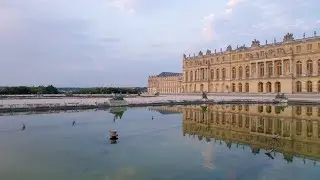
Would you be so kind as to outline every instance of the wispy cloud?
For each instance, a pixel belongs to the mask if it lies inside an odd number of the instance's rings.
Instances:
[[[52,83],[58,86],[95,86],[101,84],[138,85],[145,85],[147,75],[160,71],[181,71],[181,53],[192,54],[208,49],[220,51],[220,48],[224,49],[230,44],[234,47],[250,43],[252,39],[256,38],[262,42],[266,39],[270,42],[275,37],[279,40],[286,32],[292,32],[296,38],[300,38],[305,31],[308,37],[313,35],[313,31],[318,29],[320,22],[317,4],[319,0],[227,0],[204,0],[200,3],[196,1],[172,0],[151,1],[147,0],[41,0],[18,0],[0,0],[0,51],[1,57],[0,76],[11,78],[0,78],[0,85],[21,85],[25,83],[35,85],[47,83]],[[137,60],[141,63],[131,63]],[[132,17],[131,12],[136,12]]]
[[[209,14],[209,15],[204,17],[203,20],[204,25],[203,32],[202,32],[206,41],[212,41],[214,37],[215,32],[214,31],[213,23],[214,21],[214,16],[215,18],[214,14]]]
[[[214,25],[216,20],[230,20],[232,14],[234,9],[237,5],[246,0],[228,0],[226,4],[227,8],[222,11],[223,12],[217,15],[219,16],[215,16],[214,13],[212,13],[204,17],[203,18],[204,26],[202,32],[203,35],[205,40],[207,41],[211,41],[215,39],[217,35],[216,31],[215,33]]]
[[[134,1],[136,0],[109,0],[108,3],[108,5],[112,7],[119,8],[119,9],[130,13],[134,13],[135,12],[135,8],[134,6],[136,2]]]

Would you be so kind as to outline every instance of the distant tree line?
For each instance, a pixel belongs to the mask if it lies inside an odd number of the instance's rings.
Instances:
[[[6,87],[0,88],[0,95],[20,95],[39,94],[61,94],[65,93],[65,91],[57,89],[57,88],[51,85],[47,86],[43,86],[33,87],[24,86]],[[88,88],[76,89],[71,91],[67,91],[67,94],[113,94],[111,93],[120,94],[139,94],[144,91],[144,88],[112,88],[108,87],[110,88]]]
[[[23,86],[9,87],[5,87],[1,89],[0,90],[0,94],[5,95],[12,95],[35,94],[59,94],[59,92],[57,88],[51,85],[47,86],[43,86],[33,87]]]
[[[72,94],[113,94],[111,93],[120,94],[140,94],[141,92],[142,91],[138,88],[88,88],[86,89],[81,89],[73,91]]]

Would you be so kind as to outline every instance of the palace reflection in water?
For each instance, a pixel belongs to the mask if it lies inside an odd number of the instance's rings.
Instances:
[[[207,141],[211,141],[211,138],[225,142],[230,149],[234,142],[238,146],[249,146],[254,154],[259,153],[261,149],[269,150],[271,147],[276,152],[282,153],[287,162],[292,162],[294,156],[312,160],[316,163],[320,158],[320,107],[294,106],[286,107],[266,106],[244,105],[228,105],[224,106],[216,106],[202,107],[198,106],[182,107],[157,107],[152,109],[182,112],[183,120],[183,135],[198,136],[199,140],[205,139]]]

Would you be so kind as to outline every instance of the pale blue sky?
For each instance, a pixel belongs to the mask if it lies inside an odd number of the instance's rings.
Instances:
[[[57,86],[107,86],[111,84],[115,86],[146,86],[148,75],[157,74],[163,71],[182,72],[182,54],[197,53],[201,50],[227,48],[230,43],[233,47],[245,44],[249,45],[254,38],[259,39],[263,44],[267,39],[270,43],[275,38],[280,41],[285,33],[292,32],[296,38],[302,37],[303,32],[311,36],[316,29],[320,35],[320,12],[317,8],[320,4],[319,0],[196,0],[71,0],[0,0],[0,52],[1,56],[0,75],[0,86],[9,85],[26,85],[53,84]]]

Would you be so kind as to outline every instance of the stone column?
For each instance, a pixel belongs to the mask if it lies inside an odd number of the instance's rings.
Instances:
[[[194,81],[197,81],[198,79],[198,70],[197,68],[194,72],[195,77],[194,75]]]
[[[267,76],[267,64],[265,60],[264,65],[264,76]]]
[[[208,75],[207,71],[208,72],[207,68],[205,68],[205,69],[205,78],[207,81]]]
[[[289,75],[293,74],[292,73],[292,59],[289,59]]]
[[[208,76],[207,72],[208,72],[206,67],[205,69],[205,80],[207,80]]]
[[[205,78],[205,68],[202,68],[202,73],[201,71],[202,79],[203,81]]]
[[[281,75],[284,75],[284,62],[282,58],[281,63]]]
[[[255,77],[258,77],[259,76],[258,63],[257,61],[256,63],[256,68],[255,73]]]
[[[275,64],[273,59],[272,64],[272,76],[276,75],[275,74]]]

